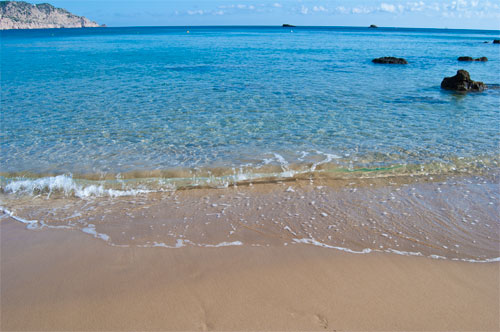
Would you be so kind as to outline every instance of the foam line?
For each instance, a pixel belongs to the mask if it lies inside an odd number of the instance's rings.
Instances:
[[[431,258],[431,259],[448,260],[448,258],[434,254],[429,256],[425,256],[419,252],[409,252],[392,249],[383,250],[373,249],[366,248],[361,251],[357,251],[342,247],[332,246],[318,241],[312,238],[306,238],[298,239],[294,238],[293,241],[296,243],[308,244],[325,248],[340,250],[346,252],[357,254],[365,254],[373,252],[390,253],[406,256],[417,256]],[[481,260],[470,259],[454,258],[450,259],[453,261],[460,261],[474,263],[485,263],[500,262],[500,257]]]
[[[13,212],[5,208],[0,206],[0,211],[1,211],[9,216],[13,219],[27,225],[28,228],[36,228],[36,226],[38,223],[38,221],[36,220],[28,220],[15,216]]]

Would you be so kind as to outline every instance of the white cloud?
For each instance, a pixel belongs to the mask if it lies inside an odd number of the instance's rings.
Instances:
[[[331,2],[316,0],[314,5],[307,6],[305,0],[302,0],[300,6],[288,8],[280,2],[275,2],[247,4],[232,4],[220,5],[214,8],[209,7],[198,9],[194,9],[181,12],[176,12],[176,15],[227,15],[236,14],[239,12],[270,13],[277,10],[289,12],[291,14],[314,15],[342,15],[346,14],[357,15],[363,15],[375,13],[384,13],[387,15],[400,15],[416,13],[430,17],[455,17],[500,18],[500,1],[496,0],[492,1],[488,0],[454,0],[450,1],[430,0],[412,0],[408,1],[400,0],[371,0],[364,5],[351,6],[347,5],[332,7],[327,4],[334,4]]]
[[[313,9],[314,12],[326,12],[328,11],[325,7],[321,6],[314,6]]]
[[[351,13],[356,14],[368,14],[374,11],[374,10],[367,7],[361,6],[357,7],[355,7],[351,9]]]
[[[380,5],[380,9],[383,11],[391,13],[395,13],[396,11],[396,6],[392,4],[383,3]]]
[[[338,6],[340,7],[336,7],[335,10],[338,13],[342,14],[346,14],[350,12],[347,8],[343,6]]]
[[[203,15],[205,12],[202,10],[188,10],[187,13],[189,15]]]
[[[423,11],[426,7],[426,4],[422,1],[418,2],[407,2],[403,9],[404,11],[405,9],[412,12],[419,12]]]

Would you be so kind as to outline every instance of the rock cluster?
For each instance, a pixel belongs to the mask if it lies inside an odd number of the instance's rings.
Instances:
[[[56,28],[71,28],[94,27],[99,27],[99,24],[84,17],[75,15],[63,9],[55,7],[47,3],[35,5],[21,1],[0,1],[0,30],[13,29],[33,29]]]
[[[444,78],[441,84],[441,88],[448,90],[452,90],[462,92],[475,91],[479,92],[484,90],[485,86],[483,82],[474,81],[470,78],[470,74],[465,70],[461,69],[463,70],[458,70],[456,75],[452,77],[448,77]]]
[[[467,56],[462,56],[458,58],[458,61],[473,61],[484,62],[488,61],[488,58],[486,57],[477,58],[475,59],[471,57]]]
[[[372,60],[373,63],[384,64],[408,64],[408,63],[405,59],[401,58],[391,57],[380,57],[382,58],[377,58]]]

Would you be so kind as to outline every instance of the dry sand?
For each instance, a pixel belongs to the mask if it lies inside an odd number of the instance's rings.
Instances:
[[[377,253],[365,255],[350,254],[306,245],[254,247],[193,248],[168,249],[162,248],[113,247],[78,231],[56,230],[30,231],[11,219],[4,218],[0,223],[1,237],[1,330],[10,330],[389,330],[499,330],[499,263],[465,263]]]

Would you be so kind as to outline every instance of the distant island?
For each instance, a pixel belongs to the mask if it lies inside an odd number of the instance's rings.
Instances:
[[[379,26],[372,24],[368,27],[371,28],[379,28],[377,27]]]
[[[58,8],[46,3],[34,5],[23,1],[0,1],[0,30],[15,29],[33,29],[56,28],[73,28],[96,27],[100,27],[99,24],[84,17],[75,15],[62,8]]]
[[[295,25],[287,24],[283,24],[282,27],[297,27]]]

